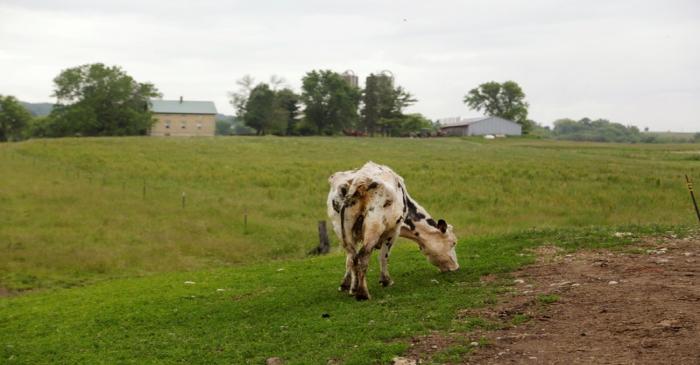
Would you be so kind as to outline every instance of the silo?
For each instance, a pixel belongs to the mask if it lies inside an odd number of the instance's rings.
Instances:
[[[359,84],[359,80],[354,71],[350,70],[346,70],[342,75],[343,79],[344,79],[352,86],[357,88]]]

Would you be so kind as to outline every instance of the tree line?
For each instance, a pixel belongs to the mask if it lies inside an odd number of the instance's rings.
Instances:
[[[118,66],[109,66],[99,63],[78,66],[64,70],[53,80],[54,90],[51,96],[55,97],[56,101],[49,115],[44,117],[34,117],[12,96],[0,96],[0,141],[25,139],[35,137],[92,136],[120,136],[145,134],[152,125],[153,119],[148,103],[150,99],[162,95],[152,83],[139,83]]]
[[[366,78],[364,89],[359,88],[348,81],[342,74],[329,70],[312,70],[304,75],[300,94],[284,86],[284,80],[274,76],[267,82],[256,83],[252,77],[245,76],[237,81],[239,89],[231,94],[231,105],[235,108],[237,118],[242,121],[259,135],[271,134],[282,135],[368,135],[401,136],[434,131],[437,126],[421,114],[405,114],[404,109],[417,101],[413,95],[400,86],[395,86],[393,77],[385,74],[371,74]]]
[[[696,143],[700,142],[700,132],[693,134],[675,134],[649,132],[647,127],[644,132],[635,126],[627,126],[620,123],[612,122],[606,119],[592,119],[587,117],[577,120],[566,118],[559,119],[553,122],[553,128],[543,127],[535,123],[533,126],[532,134],[540,138],[546,138],[575,141],[602,142],[631,143]]]
[[[401,86],[396,85],[393,76],[385,72],[367,75],[363,89],[353,84],[342,74],[329,70],[311,70],[303,76],[299,94],[287,86],[283,78],[273,76],[266,82],[257,82],[249,75],[237,80],[238,89],[228,95],[236,115],[232,120],[217,122],[217,134],[298,135],[411,136],[436,134],[440,126],[419,113],[406,113],[405,109],[417,102],[417,98]],[[12,96],[0,96],[0,141],[17,140],[35,137],[146,135],[155,121],[149,106],[149,100],[163,96],[152,83],[138,82],[120,67],[94,63],[65,69],[53,80],[56,102],[48,117],[34,117]],[[522,88],[514,81],[497,82],[490,81],[470,90],[463,98],[463,103],[469,108],[491,116],[496,116],[519,123],[524,133],[543,138],[609,142],[659,142],[652,134],[641,133],[637,127],[626,126],[603,119],[593,120],[586,118],[579,120],[561,119],[554,122],[554,128],[543,127],[528,117],[529,104]],[[700,134],[696,134],[695,141],[700,141]]]
[[[362,89],[351,83],[342,75],[330,70],[312,70],[304,75],[300,94],[285,86],[284,80],[274,76],[267,82],[256,83],[252,77],[246,76],[237,81],[239,89],[231,94],[231,103],[236,112],[235,131],[242,133],[253,131],[258,135],[272,134],[281,135],[357,135],[408,136],[422,134],[435,134],[440,125],[419,113],[405,113],[406,108],[416,103],[417,99],[403,87],[395,85],[393,76],[386,73],[371,74],[365,78],[365,85]],[[163,96],[153,84],[138,82],[120,67],[94,63],[65,69],[53,80],[56,102],[48,117],[32,117],[13,96],[0,96],[0,141],[37,137],[146,135],[154,122],[149,106],[149,99]],[[476,110],[514,120],[526,126],[528,122],[526,96],[515,82],[509,81],[502,84],[493,82],[482,84],[465,96],[464,103]],[[234,122],[217,124],[217,131],[230,133]]]
[[[418,100],[401,86],[394,86],[393,78],[385,74],[371,74],[366,79],[366,87],[361,89],[348,82],[341,74],[328,70],[313,70],[304,75],[300,94],[284,86],[284,80],[275,76],[268,82],[257,83],[250,75],[238,80],[239,91],[231,93],[231,103],[236,111],[236,129],[242,133],[251,130],[260,135],[270,134],[283,135],[336,135],[340,134],[367,135],[404,136],[437,129],[436,125],[420,114],[406,114],[403,110]],[[153,84],[138,82],[120,67],[94,63],[66,69],[53,79],[54,89],[51,95],[57,99],[48,117],[34,117],[12,96],[0,96],[0,141],[25,139],[35,137],[90,136],[118,136],[147,134],[154,121],[148,100],[163,96]],[[217,129],[225,132],[223,123]]]

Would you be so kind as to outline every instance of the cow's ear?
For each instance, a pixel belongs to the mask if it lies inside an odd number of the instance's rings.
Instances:
[[[446,221],[442,219],[439,219],[437,224],[437,228],[443,233],[446,233],[448,227]]]

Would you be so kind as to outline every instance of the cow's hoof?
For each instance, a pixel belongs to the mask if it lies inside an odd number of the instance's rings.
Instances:
[[[364,292],[366,293],[357,292],[356,294],[355,292],[355,297],[357,301],[363,301],[371,299],[369,293]]]
[[[341,284],[338,288],[338,291],[343,292],[351,291],[350,290],[350,285]]]
[[[390,279],[386,280],[381,280],[379,281],[380,283],[383,287],[387,287],[393,285],[394,283],[394,281]]]

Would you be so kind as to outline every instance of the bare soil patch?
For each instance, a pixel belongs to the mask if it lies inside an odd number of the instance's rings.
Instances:
[[[543,255],[536,263],[514,273],[513,291],[499,299],[498,304],[477,310],[464,310],[458,317],[482,317],[494,324],[497,330],[480,329],[464,334],[451,334],[437,333],[414,339],[408,357],[423,361],[457,343],[481,342],[456,364],[700,364],[700,237],[683,238],[649,239],[619,251],[595,250],[566,254],[549,247],[535,251]],[[485,278],[486,283],[493,278]]]
[[[11,292],[7,289],[3,287],[0,286],[0,297],[7,297],[11,295]]]

